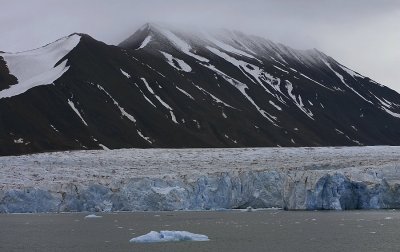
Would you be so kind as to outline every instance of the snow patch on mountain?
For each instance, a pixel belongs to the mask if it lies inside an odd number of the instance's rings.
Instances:
[[[284,70],[281,68],[274,65],[273,66],[273,67],[287,74],[289,74],[289,72],[285,70]]]
[[[127,73],[121,69],[120,68],[121,73],[129,79],[131,76]]]
[[[75,105],[72,101],[68,99],[68,103],[72,110],[76,113],[83,123],[84,125],[88,126],[87,122],[84,119],[81,114],[78,110]]]
[[[13,75],[17,78],[18,83],[9,87],[9,88],[0,91],[0,99],[16,96],[24,93],[32,88],[39,86],[52,84],[66,72],[70,68],[67,65],[67,58],[56,66],[57,63],[63,58],[73,49],[77,46],[81,38],[81,36],[75,34],[68,37],[63,38],[45,46],[34,50],[16,53],[0,53],[0,56],[3,57],[6,62],[8,68],[11,75]]]
[[[325,88],[332,91],[335,91],[333,90],[330,88],[329,88],[322,84],[317,81],[316,81],[302,73],[300,73],[300,75],[309,80]]]
[[[137,49],[142,49],[143,48],[151,41],[152,37],[153,36],[147,36],[143,41],[139,48]]]
[[[192,69],[187,63],[180,59],[173,57],[172,55],[165,52],[160,51],[165,57],[167,60],[168,64],[172,66],[174,68],[181,71],[187,72],[191,72],[192,70]]]
[[[214,66],[210,64],[201,64],[204,66],[208,68],[216,73],[222,77],[229,83],[240,91],[245,97],[258,111],[261,115],[269,121],[275,126],[279,127],[280,126],[276,124],[277,117],[271,115],[264,110],[259,107],[250,96],[246,93],[246,89],[248,89],[247,85],[239,81],[234,78],[227,75],[221,71],[219,70]]]
[[[237,49],[230,45],[222,42],[214,38],[210,35],[208,33],[204,33],[205,36],[208,41],[209,39],[209,41],[223,50],[227,52],[230,52],[237,55],[244,56],[250,58],[256,59],[254,56],[247,53],[241,50]]]
[[[346,72],[355,79],[355,77],[364,78],[365,78],[365,77],[359,74],[354,71],[349,69],[346,67],[339,64],[338,64],[340,68]]]
[[[382,105],[381,108],[383,110],[387,113],[394,117],[399,118],[400,118],[400,114],[392,111],[389,109],[393,109],[393,107],[397,105],[391,102],[390,102],[383,98],[381,99],[376,96],[372,93],[370,92],[381,104]]]
[[[154,107],[156,108],[156,106],[144,93],[137,84],[138,83],[134,83],[137,88],[138,88],[140,92],[148,103],[149,103]]]
[[[188,97],[193,100],[195,100],[189,93],[182,89],[177,86],[175,87],[181,92]]]
[[[367,102],[374,104],[369,100],[367,99],[358,92],[353,88],[345,82],[344,77],[333,69],[332,67],[325,59],[321,58],[321,59],[328,68],[340,79],[343,84],[351,90],[357,95]],[[349,72],[351,70],[349,70],[345,72]]]
[[[100,147],[104,150],[111,150],[109,148],[102,144],[99,144],[99,148]]]
[[[146,136],[138,129],[137,130],[138,135],[149,143],[152,144],[153,143],[150,138]]]
[[[102,91],[112,100],[114,105],[120,110],[121,115],[125,117],[134,123],[136,123],[136,119],[130,114],[122,107],[119,104],[103,87],[97,84],[97,88]]]
[[[396,113],[384,107],[381,107],[384,111],[393,116],[393,117],[400,118],[400,114],[398,113]]]
[[[270,100],[269,99],[269,103],[277,109],[277,110],[282,111],[282,108],[280,107],[272,101]]]
[[[223,52],[222,52],[215,48],[208,46],[206,48],[213,53],[229,62],[238,68],[244,75],[247,78],[252,82],[256,84],[261,86],[266,92],[272,95],[276,98],[283,103],[284,102],[279,95],[270,91],[264,84],[264,82],[266,83],[276,91],[282,94],[279,88],[280,78],[275,78],[270,74],[267,73],[262,69],[257,66],[241,60],[239,60]]]
[[[228,107],[235,109],[236,109],[236,108],[226,103],[206,90],[197,85],[193,83],[192,83],[194,86],[204,93],[212,97],[212,99],[218,103],[221,103]]]
[[[144,83],[147,88],[151,94],[153,94],[158,101],[167,109],[169,110],[171,116],[171,120],[175,123],[178,124],[178,122],[171,106],[170,106],[159,97],[150,86],[146,80],[145,78],[141,78],[141,79]]]
[[[293,86],[291,82],[287,80],[286,81],[286,86],[288,94],[292,99],[297,107],[311,119],[314,120],[313,116],[314,116],[312,112],[303,105],[302,99],[300,95],[299,94],[297,98],[296,96],[293,92]]]
[[[172,32],[166,29],[164,29],[160,27],[159,30],[161,33],[163,35],[178,49],[184,53],[202,62],[209,62],[209,60],[196,54],[190,51],[193,49],[191,47],[188,43],[181,39],[176,35]]]

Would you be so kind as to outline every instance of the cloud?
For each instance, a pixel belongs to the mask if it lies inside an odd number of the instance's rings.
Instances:
[[[201,1],[179,0],[150,0],[144,1],[122,0],[117,1],[99,0],[80,0],[58,1],[50,0],[22,1],[12,1],[0,0],[0,29],[2,36],[0,43],[0,51],[19,51],[37,47],[74,32],[88,33],[95,38],[110,44],[117,44],[130,35],[146,21],[165,22],[173,24],[198,25],[207,27],[235,29],[248,33],[262,36],[298,49],[317,48],[355,70],[397,90],[400,91],[400,73],[396,68],[399,64],[400,54],[400,1],[394,0],[367,1],[363,0],[346,1],[342,0],[286,0],[282,1],[264,0],[241,1],[237,0],[205,0]]]

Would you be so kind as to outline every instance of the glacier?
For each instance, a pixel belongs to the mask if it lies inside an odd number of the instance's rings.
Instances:
[[[0,213],[51,212],[65,212],[154,211],[199,210],[262,208],[282,208],[288,210],[316,210],[320,209],[335,210],[400,208],[400,147],[378,146],[370,147],[275,148],[215,149],[134,149],[58,152],[20,156],[0,157]]]

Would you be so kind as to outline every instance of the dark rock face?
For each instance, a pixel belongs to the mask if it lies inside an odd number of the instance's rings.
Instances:
[[[323,53],[316,50],[299,51],[255,36],[248,36],[238,32],[222,31],[218,33],[208,33],[196,31],[183,31],[147,24],[118,46],[111,46],[95,40],[87,35],[79,34],[81,40],[63,59],[67,59],[68,70],[51,85],[40,85],[12,97],[0,98],[0,155],[8,155],[47,151],[110,148],[155,147],[172,148],[197,147],[293,146],[384,145],[400,145],[400,94],[350,70]],[[13,76],[8,70],[5,58],[0,52],[0,92],[17,83],[18,76]]]

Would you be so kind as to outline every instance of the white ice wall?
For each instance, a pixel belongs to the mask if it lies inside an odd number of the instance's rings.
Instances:
[[[400,208],[400,165],[399,161],[400,147],[341,148],[339,149],[319,148],[312,150],[313,156],[303,148],[291,148],[280,150],[263,149],[193,150],[120,150],[126,158],[123,167],[117,168],[100,154],[106,153],[114,158],[117,154],[111,152],[92,152],[105,167],[92,167],[91,172],[98,177],[89,174],[90,165],[86,166],[80,155],[88,156],[88,152],[42,154],[30,156],[0,158],[2,175],[0,191],[0,212],[46,212],[69,211],[102,211],[193,210],[247,208],[245,207],[262,208],[277,207],[287,209],[334,209],[338,210],[355,209]],[[47,180],[36,183],[25,180],[22,184],[16,185],[18,180],[6,175],[23,168],[28,163],[40,163],[36,170],[48,175]],[[160,167],[173,165],[182,168],[173,173],[160,174]],[[197,165],[204,168],[206,172],[199,168],[183,169],[185,162],[190,165]],[[69,165],[74,174],[69,174],[61,168],[63,163]],[[148,165],[138,168],[134,160],[140,158]],[[288,160],[285,167],[284,158],[288,156],[298,161],[296,165]],[[110,168],[110,176],[102,175],[102,168]],[[220,172],[214,167],[211,172],[205,167],[218,166],[225,172]],[[93,180],[80,181],[74,178],[85,177]],[[62,181],[57,181],[57,175],[65,175]],[[282,159],[282,168],[274,161]],[[180,156],[181,160],[170,159],[175,155]],[[197,160],[185,161],[197,155]],[[12,166],[14,170],[4,169],[8,165]],[[237,161],[230,158],[224,158],[236,155]],[[39,178],[44,174],[35,174],[35,179]],[[72,163],[66,156],[77,160]],[[154,170],[155,162],[161,166]],[[216,161],[211,165],[212,156]],[[281,155],[272,157],[271,153]],[[268,156],[270,160],[262,163]],[[267,169],[272,163],[275,167]],[[38,158],[47,156],[45,160]],[[1,162],[8,160],[7,164]],[[93,163],[97,162],[91,158]]]

